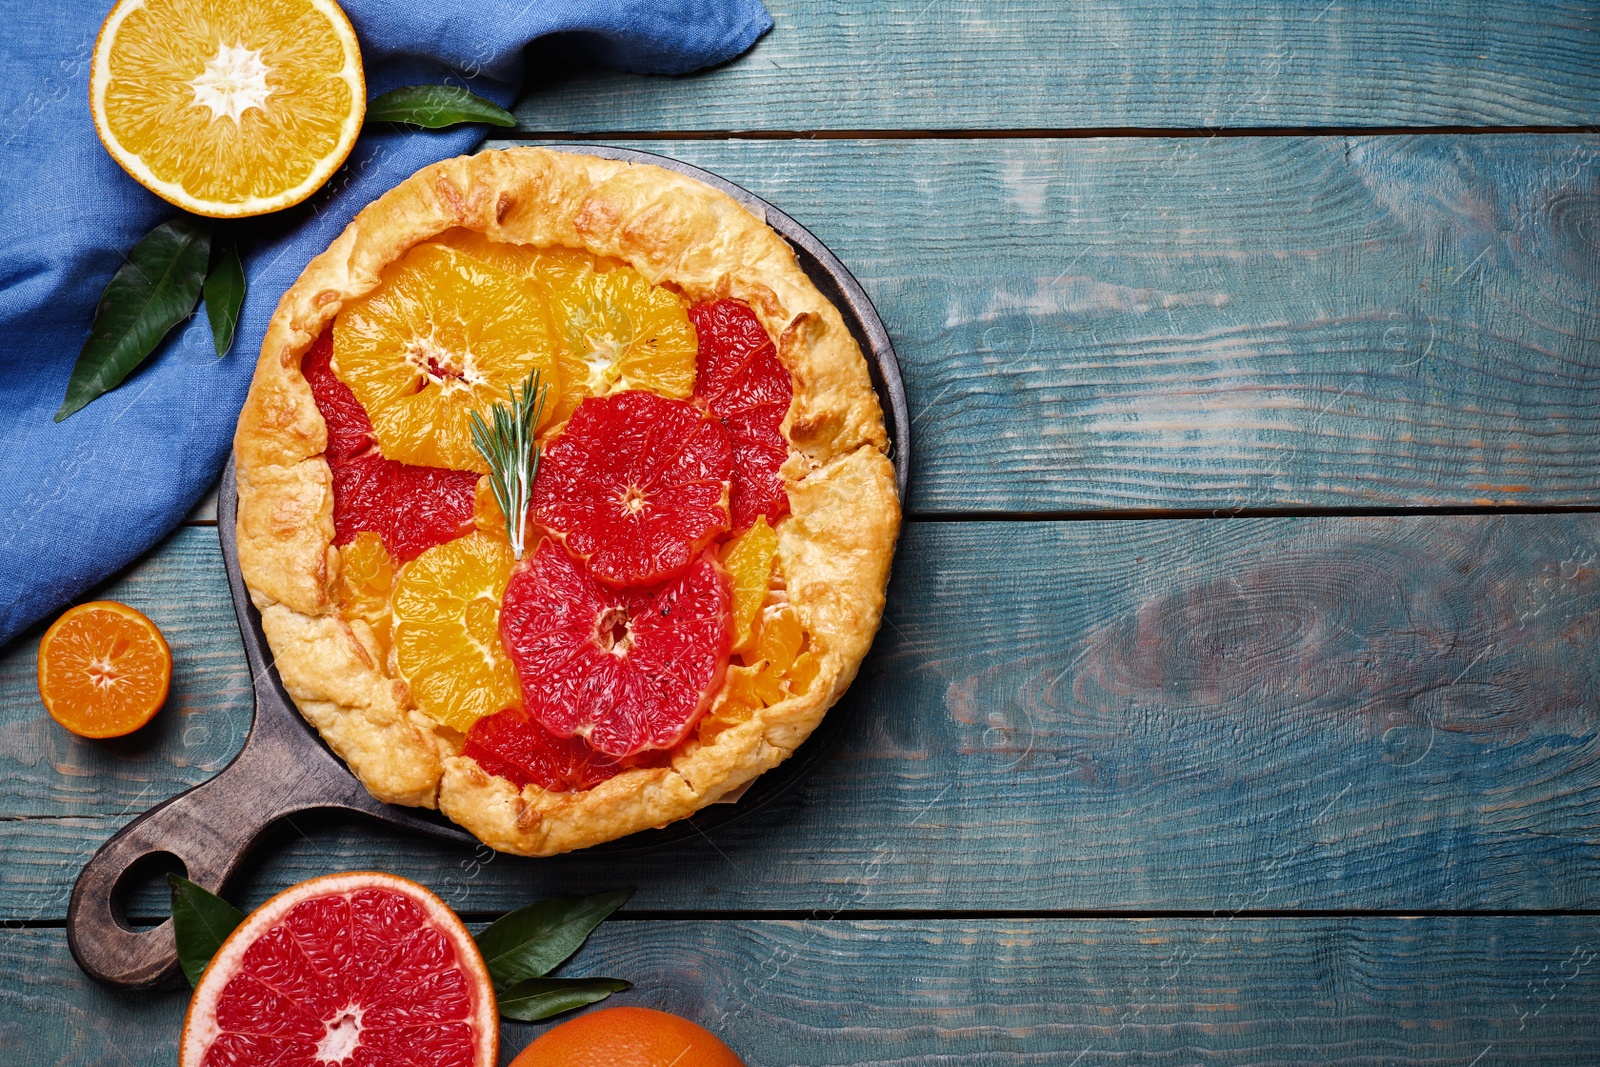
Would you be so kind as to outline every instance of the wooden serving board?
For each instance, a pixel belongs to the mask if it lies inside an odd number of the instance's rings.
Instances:
[[[237,497],[233,465],[230,460],[218,491],[217,522],[224,564],[253,685],[256,712],[242,751],[219,775],[156,806],[115,834],[85,865],[72,892],[67,921],[67,942],[81,969],[102,982],[124,989],[149,989],[175,980],[179,966],[170,921],[138,930],[128,922],[126,888],[153,865],[181,863],[189,879],[218,892],[259,837],[278,819],[312,809],[345,811],[429,837],[460,844],[475,843],[472,836],[433,812],[387,805],[373,798],[298,714],[272,665],[272,655],[239,568],[235,532]],[[636,150],[561,148],[670,167],[724,191],[767,222],[790,242],[809,276],[840,311],[868,359],[873,382],[882,401],[901,498],[906,493],[910,450],[905,395],[895,354],[875,309],[849,271],[809,232],[764,201],[706,171]],[[795,757],[759,779],[735,804],[715,806],[665,829],[648,831],[600,848],[611,853],[656,848],[746,816],[783,793],[808,772],[836,736],[841,716],[831,716]]]

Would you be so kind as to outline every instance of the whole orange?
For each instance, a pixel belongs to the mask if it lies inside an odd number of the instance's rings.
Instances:
[[[591,1012],[558,1026],[539,1037],[516,1057],[510,1067],[744,1067],[743,1061],[717,1037],[695,1023],[668,1013],[640,1007],[617,1007]]]

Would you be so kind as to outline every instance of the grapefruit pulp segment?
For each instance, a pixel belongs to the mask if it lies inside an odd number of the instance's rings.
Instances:
[[[547,540],[512,578],[506,589],[501,624],[504,639],[520,676],[524,706],[529,718],[559,737],[583,736],[596,751],[622,759],[647,749],[668,749],[680,742],[719,688],[726,668],[730,635],[730,596],[727,576],[710,552],[699,557],[680,578],[653,589],[613,589],[599,582],[555,543]]]
[[[560,537],[572,554],[586,561],[595,577],[615,585],[652,584],[677,577],[714,538],[728,529],[728,478],[734,454],[721,423],[705,417],[690,403],[641,392],[585,400],[542,457],[533,487],[533,517]]]
[[[778,427],[786,409],[774,404],[766,404],[724,417],[723,422],[728,431],[733,458],[730,481],[730,517],[734,529],[744,529],[761,516],[775,523],[789,513],[789,500],[781,469],[789,454],[788,444]]]
[[[586,399],[543,455],[533,490],[532,512],[538,521],[562,538],[569,551],[586,561],[595,578],[617,585],[650,584],[668,580],[683,572],[706,545],[728,528],[727,490],[732,454],[726,431],[718,421],[704,417],[692,404],[643,392],[624,392],[612,397]]]
[[[532,783],[552,792],[584,791],[632,767],[666,765],[666,752],[646,752],[625,761],[592,750],[581,737],[561,738],[531,720],[519,709],[507,709],[479,720],[469,733],[461,755],[474,759],[486,773],[505,778],[522,787]]]
[[[324,457],[329,465],[333,482],[335,545],[350,545],[363,531],[378,534],[394,559],[404,561],[472,529],[475,474],[402,464],[381,455],[364,409],[349,388],[338,379],[332,367],[333,331],[325,331],[303,360],[302,369],[326,426],[327,442]]]
[[[696,394],[711,413],[726,423],[733,450],[730,502],[732,526],[737,530],[746,528],[763,514],[773,524],[788,513],[789,502],[781,470],[790,450],[781,428],[792,401],[793,383],[769,335],[749,306],[738,300],[724,299],[695,305],[688,311],[698,338]]]

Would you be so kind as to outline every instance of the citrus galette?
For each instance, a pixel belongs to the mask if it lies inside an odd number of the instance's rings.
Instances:
[[[863,356],[836,309],[815,289],[780,236],[727,195],[667,169],[544,149],[512,149],[453,159],[422,170],[363,211],[285,295],[269,327],[236,436],[239,560],[288,694],[374,796],[392,803],[436,807],[494,848],[533,856],[569,851],[677,820],[738,788],[793,753],[852,680],[879,624],[900,512],[881,410]]]

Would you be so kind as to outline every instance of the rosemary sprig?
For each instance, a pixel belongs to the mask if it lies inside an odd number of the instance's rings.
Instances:
[[[542,413],[546,388],[541,384],[539,370],[534,370],[519,388],[509,388],[509,401],[496,404],[492,411],[493,428],[475,410],[471,414],[474,445],[489,465],[492,489],[506,519],[508,537],[516,560],[520,560],[524,550],[524,517],[531,500],[531,490],[542,453],[534,432]]]

